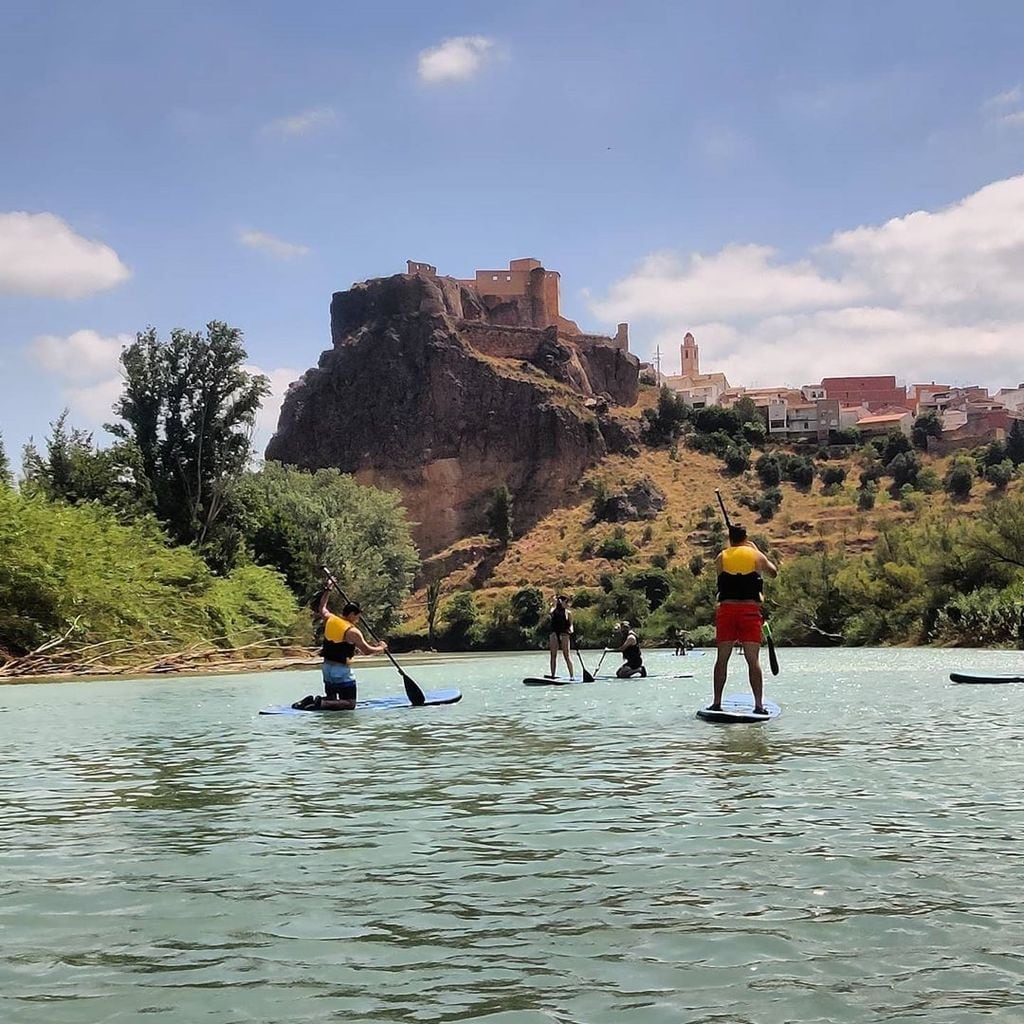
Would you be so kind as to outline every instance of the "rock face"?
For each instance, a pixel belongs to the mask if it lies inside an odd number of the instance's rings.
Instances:
[[[368,282],[334,295],[331,307],[332,348],[288,390],[266,457],[305,468],[337,467],[363,482],[399,489],[415,526],[414,535],[424,555],[440,550],[459,537],[482,531],[490,493],[504,482],[514,494],[516,526],[523,529],[554,507],[587,470],[612,450],[627,450],[633,440],[628,429],[609,417],[608,404],[635,401],[639,363],[633,356],[598,344],[577,347],[559,338],[557,330],[490,323],[480,299],[453,279],[398,275]]]

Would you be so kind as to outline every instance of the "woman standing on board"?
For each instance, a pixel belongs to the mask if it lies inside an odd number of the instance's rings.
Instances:
[[[566,595],[558,595],[553,606],[549,609],[550,623],[549,645],[550,651],[550,673],[546,678],[555,678],[558,652],[561,651],[568,670],[570,679],[574,679],[574,667],[571,659],[570,642],[573,631],[572,617],[569,608],[570,601]]]

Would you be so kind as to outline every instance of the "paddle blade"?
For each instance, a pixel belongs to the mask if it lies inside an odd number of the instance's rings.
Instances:
[[[582,669],[582,677],[584,682],[588,683],[595,682],[595,677],[591,673],[590,674],[584,666]],[[582,659],[581,661],[581,668],[582,666]]]
[[[412,678],[401,671],[401,675],[407,697],[413,706],[424,706],[425,702],[425,697],[422,690]]]
[[[780,669],[774,643],[770,630],[765,625],[765,636],[768,650],[769,664],[772,675],[776,677],[779,673]]]

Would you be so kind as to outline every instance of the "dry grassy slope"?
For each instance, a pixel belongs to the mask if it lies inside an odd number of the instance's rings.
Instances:
[[[827,463],[847,468],[848,479],[840,495],[823,496],[819,479],[807,494],[784,482],[782,506],[773,521],[761,523],[737,502],[742,493],[757,495],[762,488],[752,470],[738,477],[728,474],[718,458],[682,449],[676,462],[663,450],[642,452],[637,458],[610,457],[580,481],[566,481],[567,502],[502,552],[484,536],[467,538],[430,560],[424,567],[424,579],[444,575],[444,595],[472,588],[482,609],[528,585],[540,586],[545,592],[596,585],[601,574],[649,566],[651,556],[675,548],[669,564],[686,566],[692,554],[704,552],[697,526],[706,505],[716,506],[714,490],[720,488],[731,516],[747,525],[752,534],[766,535],[782,559],[820,549],[824,545],[842,545],[849,553],[872,549],[880,519],[899,521],[915,517],[880,490],[874,511],[862,512],[855,507],[859,467],[855,459]],[[625,523],[623,529],[638,551],[630,558],[614,561],[594,557],[582,558],[580,552],[589,537],[597,545],[616,528],[612,523],[587,527],[595,484],[600,480],[611,491],[648,476],[666,496],[666,508],[654,521]],[[972,515],[990,501],[991,487],[979,480],[968,503],[952,503],[944,492],[924,496],[928,507],[943,507],[958,515]],[[409,630],[425,630],[425,601],[422,587],[413,594],[404,609]],[[947,460],[921,460],[943,477]]]

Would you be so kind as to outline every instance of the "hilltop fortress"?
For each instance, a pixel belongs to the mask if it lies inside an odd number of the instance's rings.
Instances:
[[[330,310],[332,347],[288,391],[266,457],[309,469],[335,467],[365,482],[400,490],[414,523],[414,537],[426,555],[485,528],[487,504],[496,487],[506,483],[515,497],[516,521],[522,529],[564,500],[587,470],[611,452],[629,450],[635,442],[635,426],[615,416],[614,407],[634,406],[638,398],[640,362],[629,350],[627,325],[621,324],[613,337],[586,333],[559,312],[559,275],[534,259],[520,259],[501,270],[482,270],[466,281],[438,274],[434,265],[409,261],[406,273],[366,281],[333,295]]]

